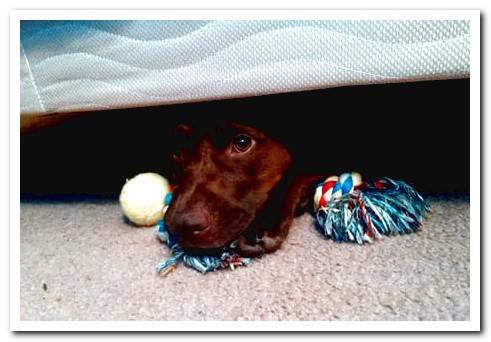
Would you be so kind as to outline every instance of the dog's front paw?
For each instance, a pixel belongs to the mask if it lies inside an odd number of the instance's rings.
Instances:
[[[253,242],[251,242],[246,236],[242,236],[238,239],[237,243],[237,247],[236,248],[239,255],[246,257],[258,257],[264,254],[265,250],[261,244],[257,240]]]
[[[284,239],[284,238],[280,235],[271,236],[266,233],[260,238],[259,243],[263,248],[266,254],[267,253],[271,253],[279,249]]]
[[[272,237],[266,233],[261,237],[252,239],[245,236],[241,236],[237,242],[237,250],[240,255],[247,257],[257,257],[262,255],[266,253],[271,253],[277,250],[281,245],[284,239],[280,235]]]

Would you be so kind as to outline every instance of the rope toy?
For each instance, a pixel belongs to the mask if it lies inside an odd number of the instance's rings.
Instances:
[[[343,173],[340,177],[334,176],[328,178],[317,186],[314,198],[314,204],[317,221],[316,228],[328,238],[338,242],[353,241],[361,244],[378,239],[383,235],[405,234],[415,232],[421,226],[422,222],[430,208],[422,196],[406,183],[402,181],[396,181],[389,178],[383,178],[372,183],[364,183],[359,173]]]
[[[155,229],[158,238],[167,245],[170,249],[172,256],[163,261],[157,265],[157,271],[160,275],[164,276],[171,272],[176,268],[178,263],[182,262],[187,266],[196,270],[204,274],[211,271],[224,268],[229,268],[233,269],[238,266],[248,266],[253,261],[249,258],[245,258],[238,255],[233,252],[234,244],[225,250],[223,252],[220,256],[192,255],[185,253],[179,245],[177,240],[170,233],[167,229],[164,219],[158,221]],[[164,200],[164,204],[163,215],[167,211],[172,199],[172,193],[168,192]]]
[[[317,230],[326,237],[338,242],[355,242],[361,244],[379,239],[384,235],[407,234],[418,230],[430,208],[421,195],[405,182],[384,178],[371,183],[364,183],[359,173],[354,172],[330,177],[317,185],[314,197],[314,205]],[[162,217],[155,226],[157,237],[169,247],[172,255],[157,265],[157,272],[162,275],[167,275],[181,263],[204,274],[211,271],[226,268],[233,269],[238,266],[247,266],[252,263],[252,258],[244,258],[234,252],[235,242],[225,248],[220,256],[194,255],[187,254],[180,246],[178,241],[168,230]],[[168,192],[165,198],[162,212],[164,216],[172,200],[172,192]]]

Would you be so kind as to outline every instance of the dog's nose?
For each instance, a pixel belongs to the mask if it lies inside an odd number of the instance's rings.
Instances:
[[[203,210],[195,210],[190,212],[182,214],[178,223],[178,229],[182,232],[186,232],[190,233],[193,232],[197,232],[205,230],[209,225],[209,216],[207,212]]]

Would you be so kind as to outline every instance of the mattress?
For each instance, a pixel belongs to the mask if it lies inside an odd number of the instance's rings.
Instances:
[[[138,107],[251,96],[353,85],[458,78],[470,77],[470,29],[468,21],[415,21],[356,21],[352,20],[300,21],[285,20],[163,21],[23,21],[21,22],[20,61],[20,100],[21,114],[38,114]]]

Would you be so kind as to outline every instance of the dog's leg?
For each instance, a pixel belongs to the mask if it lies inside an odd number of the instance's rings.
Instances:
[[[238,250],[241,255],[255,257],[267,253],[273,252],[280,248],[287,236],[294,217],[298,207],[305,202],[305,199],[311,196],[312,186],[313,181],[319,177],[314,176],[299,176],[292,181],[286,180],[284,184],[280,184],[269,204],[247,232],[239,238],[238,245]]]
[[[237,251],[241,256],[248,257],[256,257],[260,256],[265,253],[264,247],[258,243],[256,236],[252,234],[245,233],[238,238],[237,245]]]

